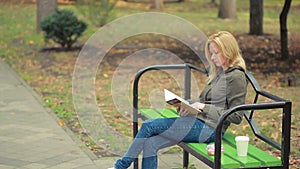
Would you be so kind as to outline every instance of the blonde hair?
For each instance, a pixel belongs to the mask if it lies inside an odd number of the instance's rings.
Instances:
[[[226,66],[229,67],[238,66],[245,70],[246,70],[246,67],[245,62],[240,52],[239,46],[234,36],[230,33],[226,31],[221,31],[211,35],[206,43],[205,50],[205,54],[207,59],[209,63],[210,68],[209,73],[208,82],[211,82],[216,76],[220,68],[217,68],[213,61],[211,59],[211,54],[209,50],[209,45],[213,42],[217,45],[220,51],[226,59]]]

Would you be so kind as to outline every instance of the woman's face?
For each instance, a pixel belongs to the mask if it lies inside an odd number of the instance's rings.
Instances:
[[[209,51],[211,55],[211,59],[214,64],[218,67],[223,67],[224,70],[228,69],[227,68],[226,63],[225,65],[226,61],[226,58],[221,51],[215,42],[211,42],[209,45]]]

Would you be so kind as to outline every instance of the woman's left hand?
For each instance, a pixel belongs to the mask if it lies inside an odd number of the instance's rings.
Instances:
[[[196,103],[192,103],[191,106],[197,109],[202,110],[204,109],[205,105],[205,104],[198,102],[194,102]]]

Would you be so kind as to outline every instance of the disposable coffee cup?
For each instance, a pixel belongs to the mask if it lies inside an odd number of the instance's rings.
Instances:
[[[247,156],[248,151],[249,137],[245,136],[237,136],[235,139],[236,143],[237,153],[237,155],[243,157]]]

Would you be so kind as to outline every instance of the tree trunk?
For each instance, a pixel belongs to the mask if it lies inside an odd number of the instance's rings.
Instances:
[[[236,16],[236,0],[221,0],[219,7],[219,11],[218,16],[220,18],[226,19],[224,18],[235,18]]]
[[[280,15],[280,28],[281,46],[281,58],[284,59],[288,59],[289,57],[288,40],[288,36],[287,31],[288,33],[287,26],[287,17],[291,4],[291,0],[285,0],[285,2],[284,6]]]
[[[57,0],[37,0],[36,5],[37,3],[37,23],[36,28],[38,32],[41,30],[40,25],[41,22],[44,17],[49,15],[54,12],[56,7],[57,7]]]
[[[263,33],[263,0],[250,0],[250,32],[248,32],[252,35],[262,35]]]
[[[154,5],[155,9],[163,9],[164,4],[163,0],[154,0]]]

